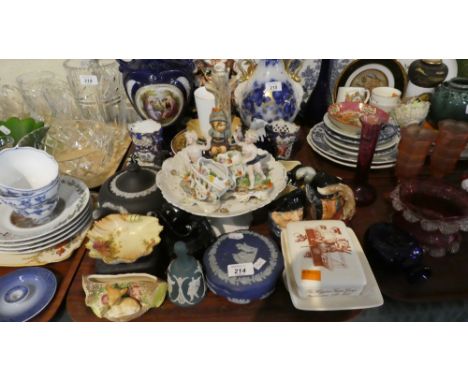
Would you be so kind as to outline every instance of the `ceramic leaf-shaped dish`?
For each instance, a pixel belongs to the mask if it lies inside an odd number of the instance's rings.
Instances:
[[[159,307],[164,301],[167,291],[167,283],[150,274],[136,274],[104,275],[93,275],[83,276],[82,281],[82,286],[86,296],[85,300],[85,304],[90,307],[95,315],[100,318],[105,318],[111,321],[129,321],[139,317],[145,313],[150,309]]]
[[[139,258],[150,254],[156,245],[160,243],[160,233],[163,229],[157,218],[151,216],[135,215],[111,214],[94,223],[93,227],[87,234],[88,240],[86,247],[89,251],[89,256],[93,258],[99,259],[108,264],[131,263],[135,261]]]

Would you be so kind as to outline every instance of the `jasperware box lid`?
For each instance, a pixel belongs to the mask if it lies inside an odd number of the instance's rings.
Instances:
[[[261,298],[273,290],[283,269],[283,258],[277,246],[271,239],[259,234],[245,230],[226,234],[219,237],[217,241],[206,251],[203,260],[206,272],[206,278],[211,289],[216,293],[225,297],[250,300]],[[236,268],[240,272],[236,275]]]

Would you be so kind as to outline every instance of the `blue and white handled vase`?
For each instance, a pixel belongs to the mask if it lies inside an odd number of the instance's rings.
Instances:
[[[301,83],[301,79],[298,72],[299,68],[291,69],[291,60],[267,59],[263,59],[256,62],[249,60],[243,60],[239,62],[237,66],[239,70],[239,83],[234,92],[235,103],[244,124],[250,126],[253,119],[260,119],[270,123],[280,119],[287,121],[293,121],[297,115],[304,97],[304,89]]]

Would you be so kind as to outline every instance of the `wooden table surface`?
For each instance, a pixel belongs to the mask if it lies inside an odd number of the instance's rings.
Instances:
[[[267,299],[244,305],[234,304],[210,292],[199,305],[189,308],[179,308],[166,299],[161,308],[153,309],[135,321],[339,321],[353,319],[361,310],[326,312],[312,312],[296,310],[292,304],[290,298],[281,281],[279,281],[275,292]],[[433,278],[427,282],[419,285],[410,285],[400,273],[383,268],[369,259],[375,275],[383,294],[397,300],[413,302],[428,301],[463,297],[468,298],[468,255],[461,251],[457,254],[436,260],[426,255],[426,264],[433,267]],[[375,203],[368,207],[358,208],[355,216],[350,223],[362,244],[365,231],[373,223],[381,221],[391,221],[392,208],[388,200],[388,193],[398,184],[393,174],[394,169],[371,170],[370,182],[378,191],[378,197]],[[67,310],[74,321],[100,321],[84,303],[84,294],[81,284],[81,276],[95,273],[94,260],[85,256],[74,278],[67,297]],[[309,128],[302,128],[302,135],[292,159],[300,160],[304,164],[313,166],[317,171],[322,170],[347,180],[352,180],[355,170],[340,166],[314,153],[305,140]],[[254,222],[251,229],[257,232],[271,236],[265,221],[266,211],[262,209],[254,214]],[[456,176],[468,168],[465,161],[458,165]],[[468,248],[466,239],[462,248]]]
[[[57,290],[52,300],[44,310],[29,321],[36,322],[44,322],[49,321],[54,317],[65,298],[70,285],[81,262],[85,253],[85,248],[81,247],[70,257],[67,260],[41,266],[48,269],[53,272],[57,279]],[[2,276],[18,269],[13,267],[0,267],[0,276]]]

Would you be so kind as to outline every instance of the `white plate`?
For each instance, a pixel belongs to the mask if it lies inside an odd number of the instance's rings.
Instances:
[[[345,131],[341,129],[332,122],[328,116],[328,113],[326,113],[323,118],[323,122],[327,128],[337,135],[336,139],[337,138],[342,138],[343,141],[349,141],[349,143],[358,143],[360,139],[360,130],[353,134]],[[387,148],[395,143],[395,139],[398,139],[399,133],[398,127],[391,126],[387,126],[387,129],[383,127],[378,139],[377,145],[379,149],[383,149]]]
[[[59,191],[59,196],[65,204],[64,208],[58,215],[48,222],[39,226],[28,228],[21,228],[16,226],[11,223],[10,218],[12,211],[10,207],[0,203],[0,245],[21,241],[30,240],[46,235],[50,235],[54,231],[69,224],[85,209],[88,204],[90,195],[88,187],[80,180],[66,175],[62,175]]]
[[[76,249],[80,247],[86,236],[87,230],[83,230],[82,232],[62,245],[39,251],[25,254],[18,252],[0,252],[0,266],[7,267],[41,266],[46,264],[64,261],[72,255]]]
[[[322,136],[324,143],[330,147],[334,151],[332,152],[340,153],[344,155],[343,159],[345,158],[353,161],[357,161],[358,155],[358,151],[353,151],[348,149],[342,148],[334,144],[334,142],[324,133]],[[373,164],[383,164],[392,163],[396,160],[392,157],[396,154],[396,148],[392,148],[387,151],[375,151],[373,158]]]
[[[186,192],[181,185],[182,177],[185,171],[184,152],[179,152],[173,157],[165,160],[157,176],[157,185],[160,189],[165,199],[174,206],[195,215],[216,218],[224,218],[240,216],[256,210],[268,204],[275,199],[280,192],[286,187],[287,181],[287,177],[285,168],[269,154],[267,161],[270,169],[269,175],[273,184],[273,189],[266,194],[265,198],[261,199],[254,197],[249,193],[231,193],[230,198],[224,199],[218,203],[210,203],[199,201]],[[260,153],[268,153],[263,150],[259,150]]]
[[[20,246],[35,245],[48,240],[64,233],[64,232],[69,230],[83,221],[85,217],[89,214],[89,210],[92,209],[92,204],[90,201],[87,208],[82,211],[71,221],[67,224],[59,227],[49,233],[45,233],[39,236],[31,238],[6,242],[0,241],[0,247],[5,247],[12,248]]]
[[[90,204],[89,206],[80,217],[76,219],[59,232],[57,233],[54,232],[52,235],[44,237],[34,241],[18,243],[10,243],[6,244],[0,243],[0,251],[6,250],[10,250],[14,251],[18,250],[22,250],[39,246],[43,246],[60,238],[79,227],[82,226],[85,221],[89,220],[92,212]]]
[[[21,248],[15,248],[15,252],[22,253],[31,253],[40,251],[51,248],[60,243],[64,242],[72,237],[89,228],[92,222],[91,214],[85,220],[73,229],[47,242],[41,243],[37,245]],[[0,254],[5,253],[11,253],[11,248],[0,248]]]
[[[309,133],[311,140],[315,147],[319,148],[321,152],[325,153],[330,156],[336,159],[341,161],[353,163],[353,164],[357,163],[357,153],[345,153],[339,152],[335,150],[329,145],[325,139],[325,132],[321,125],[319,124],[313,127]],[[395,163],[397,154],[397,149],[395,149],[385,153],[385,151],[383,155],[380,153],[376,153],[373,158],[372,165],[383,165]]]
[[[316,311],[330,311],[343,310],[364,309],[377,307],[383,305],[384,301],[378,285],[364,252],[353,230],[348,228],[348,232],[358,255],[366,277],[367,283],[362,293],[356,296],[332,296],[300,298],[297,294],[297,286],[292,271],[291,260],[288,253],[286,241],[283,232],[282,234],[281,243],[284,260],[285,268],[284,274],[286,279],[285,285],[289,292],[294,307],[299,310]]]
[[[336,134],[327,127],[325,123],[321,123],[328,139],[334,143],[335,145],[347,150],[352,151],[358,152],[359,148],[359,141],[354,141],[350,139],[345,138],[345,139]],[[376,152],[386,151],[397,145],[400,139],[400,135],[398,133],[395,137],[383,143],[377,143]]]
[[[349,147],[340,145],[339,143],[327,134],[325,129],[325,133],[323,137],[325,141],[330,147],[339,152],[355,156],[357,158],[359,150],[359,146],[355,147]],[[378,150],[376,147],[375,154],[376,157],[388,155],[388,153],[395,149],[395,146],[391,146],[390,148],[383,150]]]
[[[324,152],[314,144],[311,138],[311,134],[312,128],[311,130],[307,136],[307,142],[316,153],[333,162],[350,168],[357,168],[356,163],[341,161],[343,160],[338,160]],[[390,164],[384,165],[371,165],[371,169],[377,170],[391,168],[395,166],[395,162]]]

